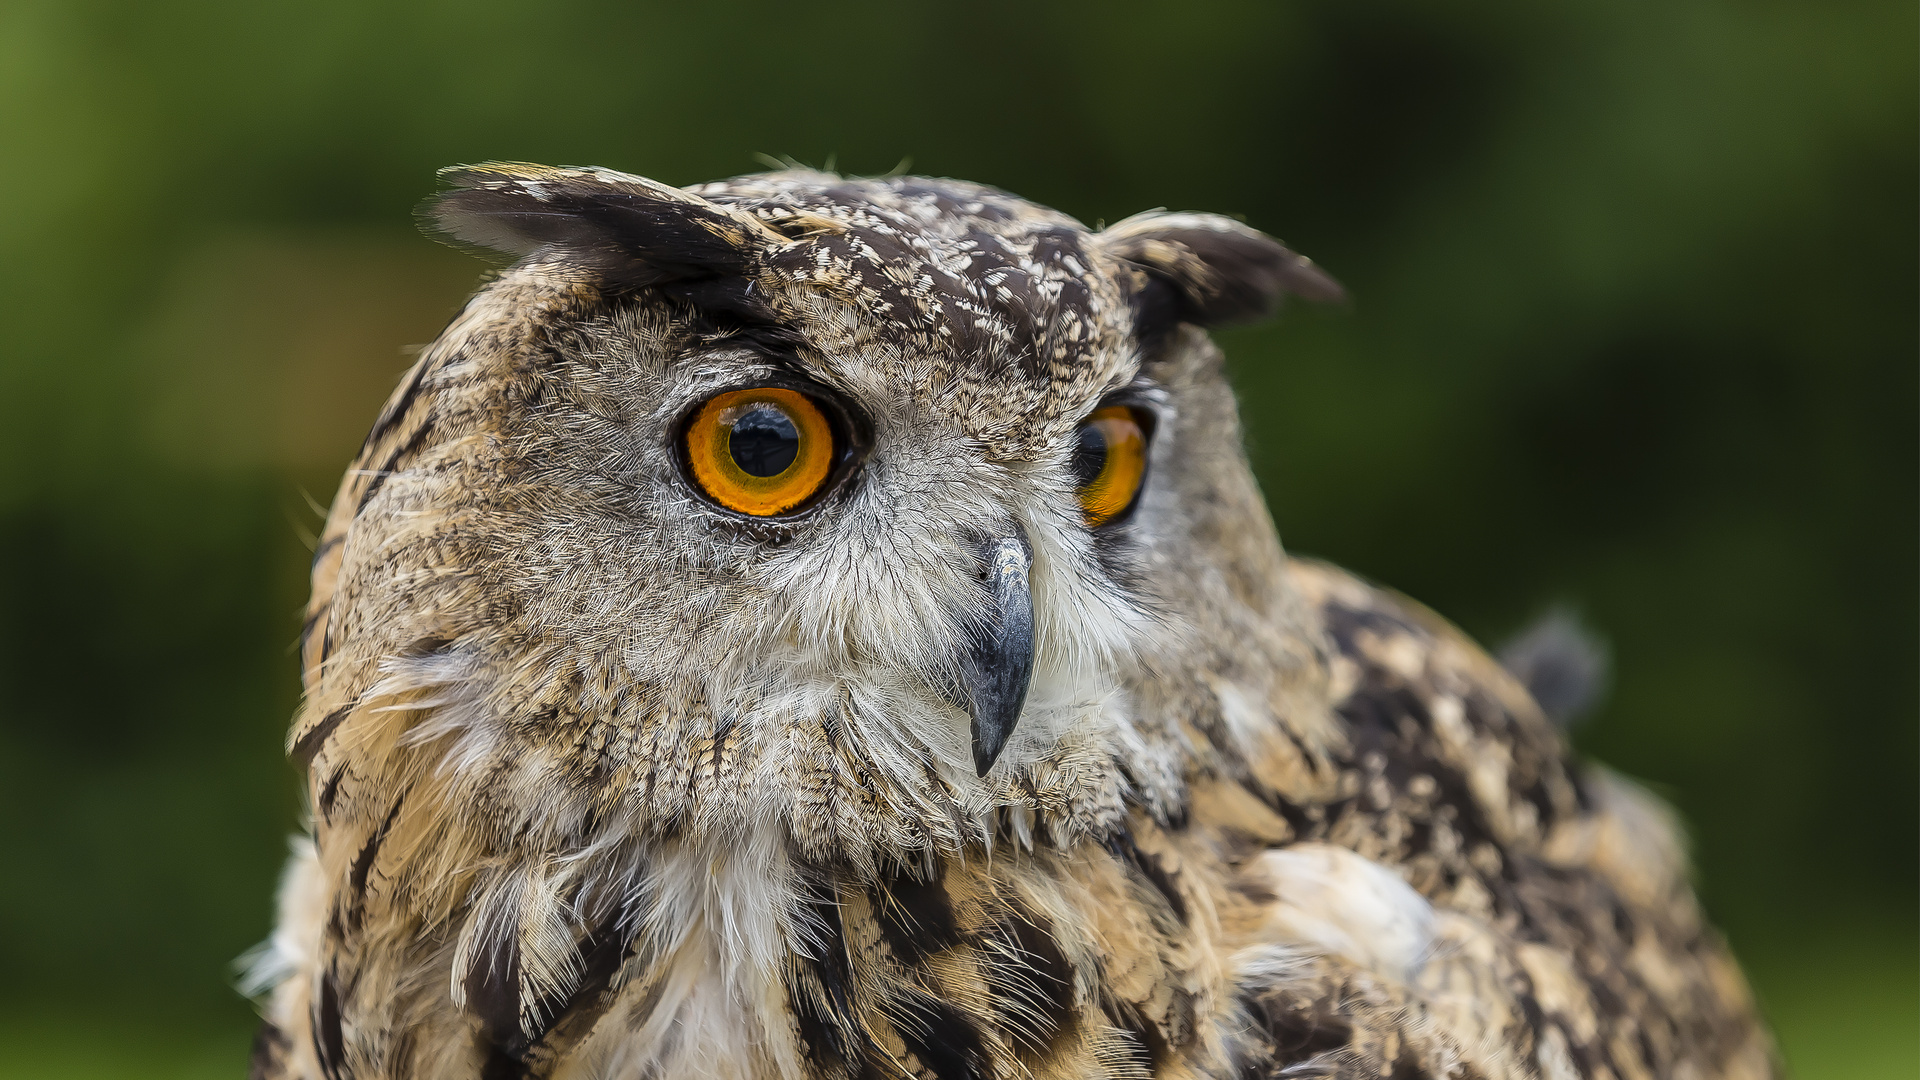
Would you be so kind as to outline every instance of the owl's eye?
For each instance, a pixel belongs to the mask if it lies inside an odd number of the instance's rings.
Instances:
[[[819,492],[832,474],[836,458],[834,426],[820,406],[804,393],[783,387],[761,387],[723,392],[706,402],[689,421],[684,436],[686,460],[696,482],[709,497],[727,509],[754,516],[774,516],[796,510]]]
[[[1100,407],[1079,426],[1072,463],[1085,520],[1091,528],[1103,525],[1121,518],[1133,506],[1146,474],[1148,425],[1137,410],[1121,405]]]

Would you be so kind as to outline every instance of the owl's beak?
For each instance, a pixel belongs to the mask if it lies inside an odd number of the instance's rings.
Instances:
[[[1029,573],[1033,554],[1024,530],[1016,522],[1010,534],[991,539],[983,546],[986,580],[991,598],[991,616],[973,640],[967,668],[973,751],[977,774],[984,778],[1004,748],[1019,720],[1029,687],[1033,658],[1033,609]]]

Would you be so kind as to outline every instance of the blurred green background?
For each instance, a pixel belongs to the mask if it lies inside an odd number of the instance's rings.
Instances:
[[[1920,1068],[1916,757],[1916,205],[1916,16],[1913,2],[1343,0],[1273,3],[719,4],[12,0],[0,5],[0,314],[0,989],[1,1077],[239,1077],[252,1019],[229,962],[268,931],[272,884],[300,809],[281,741],[298,692],[292,645],[316,515],[396,376],[476,282],[481,266],[416,235],[410,214],[442,165],[493,158],[603,164],[682,184],[756,169],[756,151],[866,174],[909,167],[1002,186],[1093,222],[1155,206],[1230,211],[1286,239],[1346,281],[1357,302],[1226,335],[1262,480],[1288,543],[1397,586],[1495,641],[1554,604],[1573,604],[1613,643],[1613,695],[1576,737],[1587,752],[1654,783],[1692,822],[1705,901],[1741,954],[1800,1077],[1914,1077]]]

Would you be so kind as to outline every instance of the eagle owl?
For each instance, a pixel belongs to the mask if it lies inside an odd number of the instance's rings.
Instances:
[[[266,1002],[253,1075],[321,1080],[482,1077],[838,1080],[1187,1077],[1614,1078],[1773,1076],[1774,1056],[1736,965],[1697,908],[1677,834],[1660,805],[1618,777],[1578,764],[1525,688],[1434,614],[1329,566],[1285,557],[1241,448],[1237,415],[1208,326],[1265,314],[1286,294],[1327,300],[1339,286],[1278,242],[1223,216],[1152,211],[1100,229],[984,186],[912,177],[866,180],[793,169],[682,189],[607,170],[494,164],[451,170],[428,216],[449,237],[517,259],[478,292],[402,380],[342,484],[316,552],[302,653],[305,698],[288,743],[306,777],[312,824],[282,883],[280,923],[254,975]]]

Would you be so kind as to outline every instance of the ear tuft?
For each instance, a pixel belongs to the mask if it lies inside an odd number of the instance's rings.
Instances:
[[[540,255],[577,266],[616,286],[639,287],[670,281],[747,274],[767,246],[786,244],[787,239],[750,216],[733,212],[683,190],[611,170],[497,162],[443,169],[440,176],[454,188],[431,199],[422,209],[427,228],[457,242],[521,257]]]
[[[1344,300],[1345,292],[1332,277],[1273,238],[1227,217],[1211,214],[1150,211],[1121,220],[1097,235],[1104,249],[1171,284],[1178,295],[1180,319],[1206,326],[1249,321],[1272,313],[1287,293],[1320,303]]]

